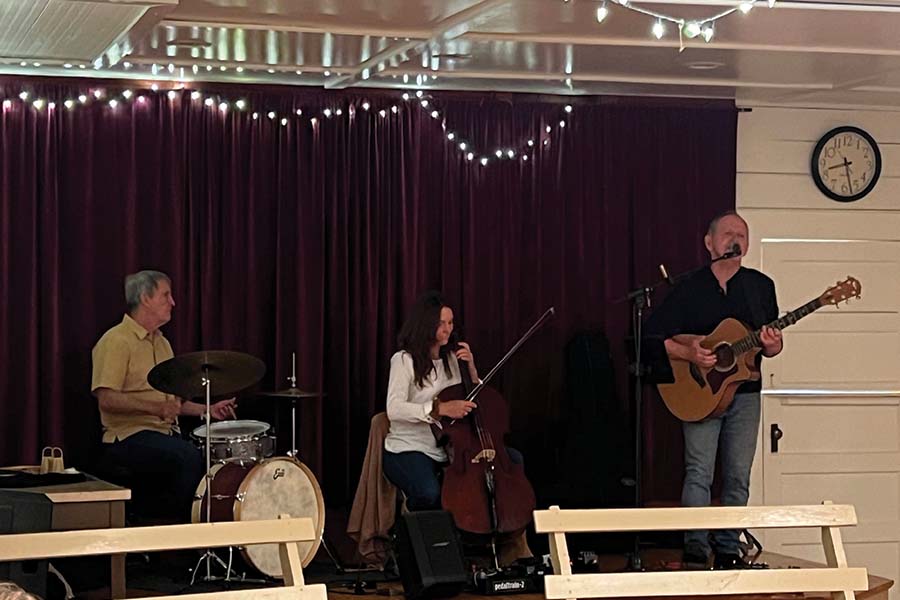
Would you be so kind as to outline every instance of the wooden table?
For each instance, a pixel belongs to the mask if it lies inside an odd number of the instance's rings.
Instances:
[[[0,498],[4,498],[6,502],[14,501],[16,495],[28,495],[46,498],[51,504],[50,531],[60,531],[102,528],[120,528],[125,526],[125,502],[131,498],[131,490],[98,479],[87,474],[88,480],[78,483],[26,488],[8,488],[0,489]],[[111,555],[111,594],[114,599],[126,598],[125,561],[125,554]],[[35,467],[22,467],[23,470],[30,470]]]

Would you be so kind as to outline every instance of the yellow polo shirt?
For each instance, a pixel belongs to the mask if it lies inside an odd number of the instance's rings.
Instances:
[[[152,335],[126,313],[122,322],[107,331],[96,344],[92,351],[93,366],[91,390],[94,394],[98,388],[107,388],[149,403],[163,403],[167,395],[151,387],[147,380],[150,370],[157,364],[173,357],[173,351],[167,340],[159,330]],[[148,414],[137,414],[131,415],[105,412],[101,407],[100,412],[103,429],[103,442],[111,443],[143,430],[151,430],[169,434],[178,424],[164,421],[160,417]]]

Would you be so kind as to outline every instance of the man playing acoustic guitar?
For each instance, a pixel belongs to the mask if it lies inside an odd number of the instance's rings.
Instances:
[[[762,356],[771,357],[781,352],[783,345],[781,331],[764,325],[777,319],[778,311],[774,282],[758,271],[741,266],[741,258],[748,250],[748,224],[733,210],[713,219],[704,238],[705,246],[714,262],[694,273],[678,284],[647,322],[646,330],[649,335],[664,339],[667,354],[672,359],[682,359],[707,370],[716,364],[715,353],[699,344],[725,318],[735,318],[755,329],[760,327],[759,340],[762,350],[756,359],[757,370]],[[693,422],[683,421],[685,472],[682,494],[682,506],[709,506],[717,452],[721,447],[722,506],[743,506],[747,505],[751,469],[756,447],[760,416],[760,381],[751,380],[738,387],[733,400],[724,413]],[[714,568],[740,568],[746,566],[739,552],[739,530],[717,530],[712,533],[712,547],[707,530],[686,531],[683,563],[690,567],[707,567],[711,550],[715,551]],[[732,258],[720,258],[727,254]]]

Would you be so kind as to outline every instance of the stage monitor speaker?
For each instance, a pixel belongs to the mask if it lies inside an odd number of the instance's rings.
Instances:
[[[419,511],[403,514],[398,523],[398,564],[405,596],[407,600],[415,600],[431,598],[446,598],[460,593],[468,580],[461,546],[452,516],[447,511]]]

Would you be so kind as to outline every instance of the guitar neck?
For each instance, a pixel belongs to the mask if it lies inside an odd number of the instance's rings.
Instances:
[[[799,320],[821,308],[822,304],[820,299],[816,298],[782,317],[772,322],[767,324],[767,326],[782,330],[798,322]],[[732,346],[738,355],[754,348],[762,346],[759,336],[761,329],[753,331]]]

